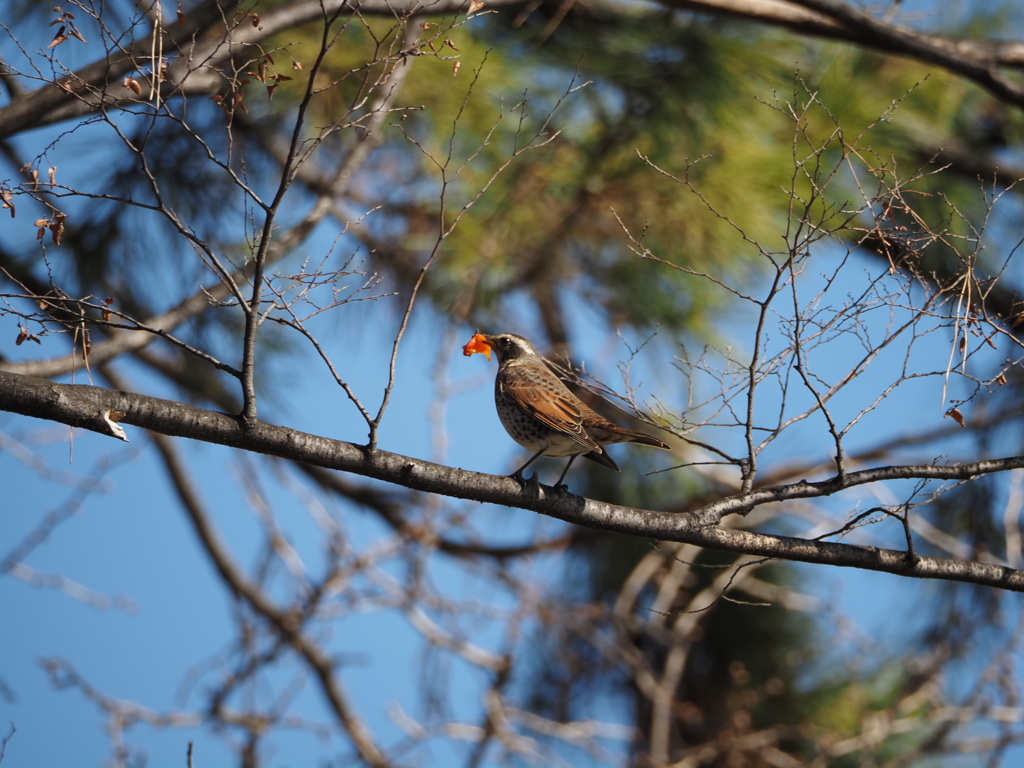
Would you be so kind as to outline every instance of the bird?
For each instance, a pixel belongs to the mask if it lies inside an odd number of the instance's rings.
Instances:
[[[476,333],[462,349],[465,356],[482,353],[489,359],[492,350],[496,355],[499,365],[495,381],[495,404],[500,421],[510,436],[520,445],[535,454],[510,476],[522,481],[524,472],[539,456],[570,457],[555,487],[563,489],[562,482],[577,456],[581,455],[618,472],[619,467],[603,448],[609,444],[629,442],[670,450],[670,446],[655,437],[618,426],[597,413],[570,391],[526,338],[512,333],[490,335]]]

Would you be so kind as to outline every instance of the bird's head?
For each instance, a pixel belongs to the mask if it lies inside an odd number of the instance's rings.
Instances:
[[[492,335],[477,333],[471,339],[463,348],[464,355],[469,356],[476,353],[485,354],[489,360],[491,350],[495,353],[500,363],[531,356],[537,356],[537,352],[528,340],[516,334],[507,333]]]

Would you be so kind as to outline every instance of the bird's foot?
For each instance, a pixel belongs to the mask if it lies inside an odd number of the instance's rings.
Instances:
[[[509,477],[518,481],[523,489],[524,490],[528,487],[532,487],[534,491],[539,490],[539,482],[537,473],[535,472],[528,478],[524,477],[521,470],[510,475]]]

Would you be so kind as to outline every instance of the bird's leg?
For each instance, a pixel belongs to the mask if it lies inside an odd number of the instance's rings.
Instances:
[[[510,477],[524,482],[524,479],[522,473],[538,458],[543,454],[545,448],[542,448],[533,455],[529,460],[513,473]]]
[[[554,487],[559,490],[568,490],[567,485],[563,485],[562,482],[573,462],[577,456],[575,453],[574,455],[570,456],[569,460]]]

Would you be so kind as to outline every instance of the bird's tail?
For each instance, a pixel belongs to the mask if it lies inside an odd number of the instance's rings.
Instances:
[[[628,441],[635,443],[667,450],[671,450],[670,446],[658,438],[642,433],[630,431]]]

